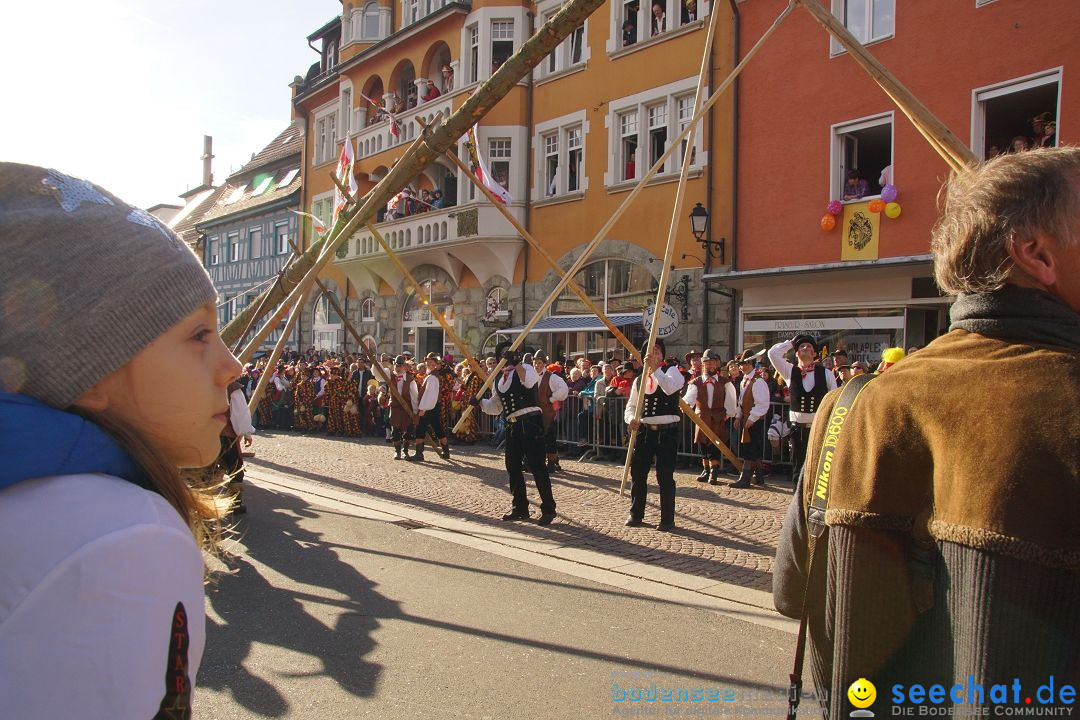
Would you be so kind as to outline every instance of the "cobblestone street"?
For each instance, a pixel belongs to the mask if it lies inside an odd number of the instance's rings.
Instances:
[[[623,525],[629,506],[629,486],[625,498],[618,495],[622,464],[611,462],[578,462],[562,458],[562,470],[552,477],[559,516],[548,528],[526,523],[514,523],[514,529],[544,539],[555,539],[565,545],[623,557],[646,564],[768,592],[777,537],[790,496],[790,482],[786,479],[773,481],[765,487],[739,490],[696,482],[697,469],[677,470],[676,533],[663,533],[650,527],[628,528]],[[507,526],[498,518],[509,509],[510,500],[502,454],[482,443],[472,446],[453,446],[451,459],[445,462],[430,451],[422,465],[393,460],[392,447],[371,437],[361,440],[304,435],[288,432],[259,432],[255,447],[257,457],[247,460],[254,474],[261,468],[369,496],[484,525]],[[659,515],[655,481],[651,481],[646,522],[657,523]],[[532,503],[539,504],[529,474],[525,474]]]

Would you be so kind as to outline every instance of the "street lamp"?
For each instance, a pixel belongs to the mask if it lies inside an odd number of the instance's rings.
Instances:
[[[713,247],[717,248],[716,256],[723,264],[724,258],[724,239],[717,241],[706,238],[710,215],[699,201],[690,213],[689,218],[694,237],[702,246],[706,253],[704,268],[706,274],[710,271],[714,254]]]

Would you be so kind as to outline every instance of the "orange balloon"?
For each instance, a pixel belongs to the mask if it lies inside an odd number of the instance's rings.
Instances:
[[[834,215],[826,213],[822,218],[820,224],[823,231],[832,231],[836,226],[836,218]]]
[[[871,212],[876,213],[881,213],[886,207],[886,203],[880,199],[876,199],[872,200],[868,203],[868,208]]]

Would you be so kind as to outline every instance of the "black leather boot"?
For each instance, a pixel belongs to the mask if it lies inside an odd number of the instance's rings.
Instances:
[[[741,470],[739,478],[736,483],[731,483],[728,487],[737,488],[749,488],[751,485],[752,469],[750,461],[744,461],[742,470]]]

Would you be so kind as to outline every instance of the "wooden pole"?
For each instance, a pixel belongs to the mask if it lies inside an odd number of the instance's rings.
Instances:
[[[731,71],[727,77],[699,110],[695,112],[683,132],[679,133],[657,161],[624,199],[616,210],[584,248],[581,255],[551,292],[511,346],[511,350],[517,350],[551,305],[563,292],[567,284],[581,269],[599,244],[642,190],[650,179],[659,172],[681,142],[692,133],[705,114],[727,90],[766,41],[792,11],[793,5],[789,3],[749,51]],[[483,397],[505,363],[501,359],[491,372],[481,389],[476,394],[477,399]],[[456,433],[465,416],[462,412],[462,419],[455,428]]]
[[[566,273],[539,242],[521,225],[505,205],[501,202],[477,179],[475,175],[455,154],[447,152],[447,157],[468,177],[515,229],[561,278],[566,278]],[[642,360],[639,350],[633,344],[572,278],[567,281],[567,286],[606,327],[620,344],[638,360]],[[680,396],[680,408],[736,468],[741,472],[742,462]]]
[[[682,141],[689,136],[703,116],[722,95],[786,17],[790,14],[793,6],[789,3],[753,47],[690,120],[686,128],[675,138],[670,146],[624,199],[614,213],[586,246],[581,255],[562,279],[556,285],[518,337],[511,345],[511,349],[516,350],[523,343],[525,338],[542,318],[544,313],[563,291],[568,283],[587,261],[589,257],[650,179],[660,170]],[[481,398],[487,391],[505,363],[501,359],[478,392],[477,399]]]
[[[848,52],[852,59],[863,68],[886,93],[942,158],[956,171],[979,162],[974,153],[950,131],[948,127],[942,122],[859,42],[843,23],[816,0],[791,0],[803,6]]]
[[[688,179],[693,143],[688,141],[685,147],[672,215],[654,307],[653,315],[646,344],[647,355],[642,359],[643,373],[637,380],[637,398],[633,420],[630,424],[631,430],[620,488],[620,495],[625,494],[625,487],[630,474],[631,463],[644,406],[647,381],[654,370],[653,359],[663,305],[670,276],[677,232],[682,214],[686,183]],[[715,24],[719,13],[712,12],[699,72],[699,76],[694,97],[694,107],[698,107],[703,97],[705,82],[708,75],[712,41],[715,33]],[[656,392],[664,392],[658,387]]]
[[[289,335],[303,311],[310,294],[310,290],[305,292],[297,305],[292,309],[285,328],[274,347],[266,367],[274,367],[282,352]],[[249,413],[255,413],[269,382],[271,373],[265,371],[260,377],[255,390],[248,403]]]
[[[364,346],[362,337],[353,325],[333,295],[322,281],[316,277],[315,282],[319,289],[324,293],[333,309],[341,318],[348,331],[352,334],[358,345],[357,351],[372,367],[372,372],[378,374],[382,382],[386,383],[392,396],[398,401],[407,414],[413,419],[413,415],[409,405],[400,394],[391,378],[386,375],[385,370],[367,350]],[[289,240],[294,251],[298,251],[296,244]]]
[[[311,271],[320,272],[340,244],[348,239],[356,229],[373,221],[377,210],[396,194],[424,168],[456,143],[459,138],[481,119],[523,78],[597,9],[604,0],[571,0],[530,38],[442,124],[432,133],[408,146],[401,158],[368,194],[359,207],[343,215],[342,221],[345,226],[338,225],[329,235],[313,243],[286,276],[281,284],[270,289],[270,308],[275,308],[288,300],[291,305],[299,294],[292,295],[297,284],[307,288],[313,284]],[[256,310],[253,302],[222,330],[223,341],[230,346],[236,342],[237,335],[248,322]],[[435,122],[443,120],[440,113]]]
[[[469,365],[482,377],[486,378],[486,372],[471,353],[467,345],[446,320],[442,313],[429,304],[428,310],[462,353]],[[387,255],[394,263],[416,292],[422,295],[423,288],[392,250],[380,232],[373,225],[369,224],[368,228]]]

